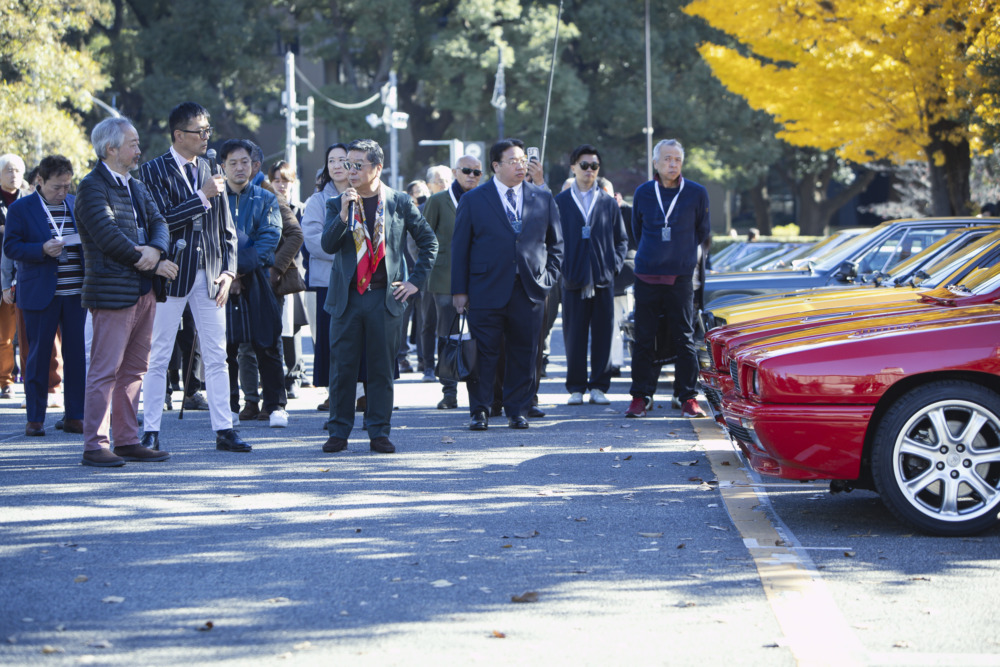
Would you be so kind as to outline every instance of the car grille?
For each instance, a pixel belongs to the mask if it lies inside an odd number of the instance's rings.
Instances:
[[[710,387],[703,387],[703,393],[708,401],[717,412],[721,411],[722,405],[722,393],[715,389]]]
[[[739,381],[738,366],[736,360],[731,359],[729,363],[729,372],[734,382],[737,393],[739,393],[740,388]]]
[[[730,433],[733,438],[748,444],[752,444],[754,441],[749,431],[744,427],[727,421],[726,425]]]

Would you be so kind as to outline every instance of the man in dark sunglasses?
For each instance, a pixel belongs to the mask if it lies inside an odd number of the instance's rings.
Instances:
[[[478,186],[482,172],[481,162],[473,156],[466,155],[458,159],[452,171],[454,179],[448,188],[428,198],[424,214],[438,241],[438,255],[428,281],[428,297],[421,300],[421,306],[424,310],[422,319],[424,323],[437,323],[433,338],[436,343],[440,336],[447,336],[456,314],[451,295],[451,243],[458,203],[464,193]],[[438,409],[457,409],[457,382],[441,379],[443,398],[437,405]],[[433,352],[426,353],[425,370],[428,362],[433,369],[435,356]],[[432,345],[429,349],[425,339],[425,349],[434,350]],[[422,331],[422,336],[430,333]]]
[[[614,278],[623,266],[627,249],[627,235],[620,209],[613,195],[605,192],[599,187],[598,178],[601,162],[598,150],[588,143],[575,148],[570,157],[573,182],[555,198],[561,218],[565,245],[562,272],[563,331],[567,361],[566,389],[570,394],[568,405],[582,405],[584,392],[590,394],[590,404],[608,405],[609,401],[605,394],[611,386],[611,350],[615,320],[614,309]],[[591,367],[589,377],[587,371],[589,337]]]

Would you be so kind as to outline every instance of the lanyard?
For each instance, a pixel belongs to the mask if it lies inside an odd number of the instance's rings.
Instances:
[[[595,190],[596,186],[592,186],[593,194],[591,200],[589,209],[585,210],[582,201],[577,196],[575,185],[571,186],[571,195],[573,199],[584,218],[584,226],[590,226],[590,221],[591,215],[599,195],[599,192]]]
[[[455,207],[457,212],[458,201],[451,187],[448,187],[448,192],[452,202]]]
[[[668,226],[668,219],[673,210],[681,192],[683,191],[685,182],[683,177],[679,177],[680,182],[680,186],[664,215],[664,225]],[[664,212],[663,204],[660,192],[660,185],[658,181],[655,184],[655,189],[656,195],[661,212]]]
[[[66,220],[69,216],[69,209],[64,199],[63,204],[63,212],[61,225],[57,227],[53,217],[46,202],[40,197],[39,197],[52,229],[56,234],[55,238],[62,240],[63,234],[63,230],[65,226]]]

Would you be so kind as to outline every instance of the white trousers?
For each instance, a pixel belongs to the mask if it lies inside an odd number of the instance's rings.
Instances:
[[[226,307],[220,308],[208,294],[207,280],[204,270],[198,270],[190,293],[184,297],[168,297],[165,303],[158,303],[155,312],[149,367],[143,382],[143,425],[145,431],[159,432],[165,397],[168,367],[185,306],[189,303],[198,334],[198,342],[204,366],[205,383],[212,428],[216,431],[233,428],[229,397],[230,392],[226,348]]]

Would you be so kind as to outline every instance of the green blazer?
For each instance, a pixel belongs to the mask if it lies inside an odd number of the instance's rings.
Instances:
[[[407,193],[395,191],[382,184],[381,195],[384,205],[385,245],[385,264],[388,282],[408,281],[416,285],[424,284],[437,256],[438,243],[434,233]],[[328,200],[326,208],[326,218],[320,244],[324,251],[334,256],[326,301],[323,308],[334,318],[342,316],[346,309],[351,281],[357,270],[356,254],[352,235],[340,217],[341,195]],[[407,275],[404,253],[407,233],[414,238],[418,249],[418,257],[411,273]],[[406,305],[393,297],[391,289],[386,289],[385,300],[386,309],[393,315],[401,316]]]
[[[424,209],[424,215],[430,227],[434,232],[438,241],[438,253],[427,286],[427,292],[451,294],[451,242],[455,226],[456,208],[451,196],[450,187],[429,197]]]

